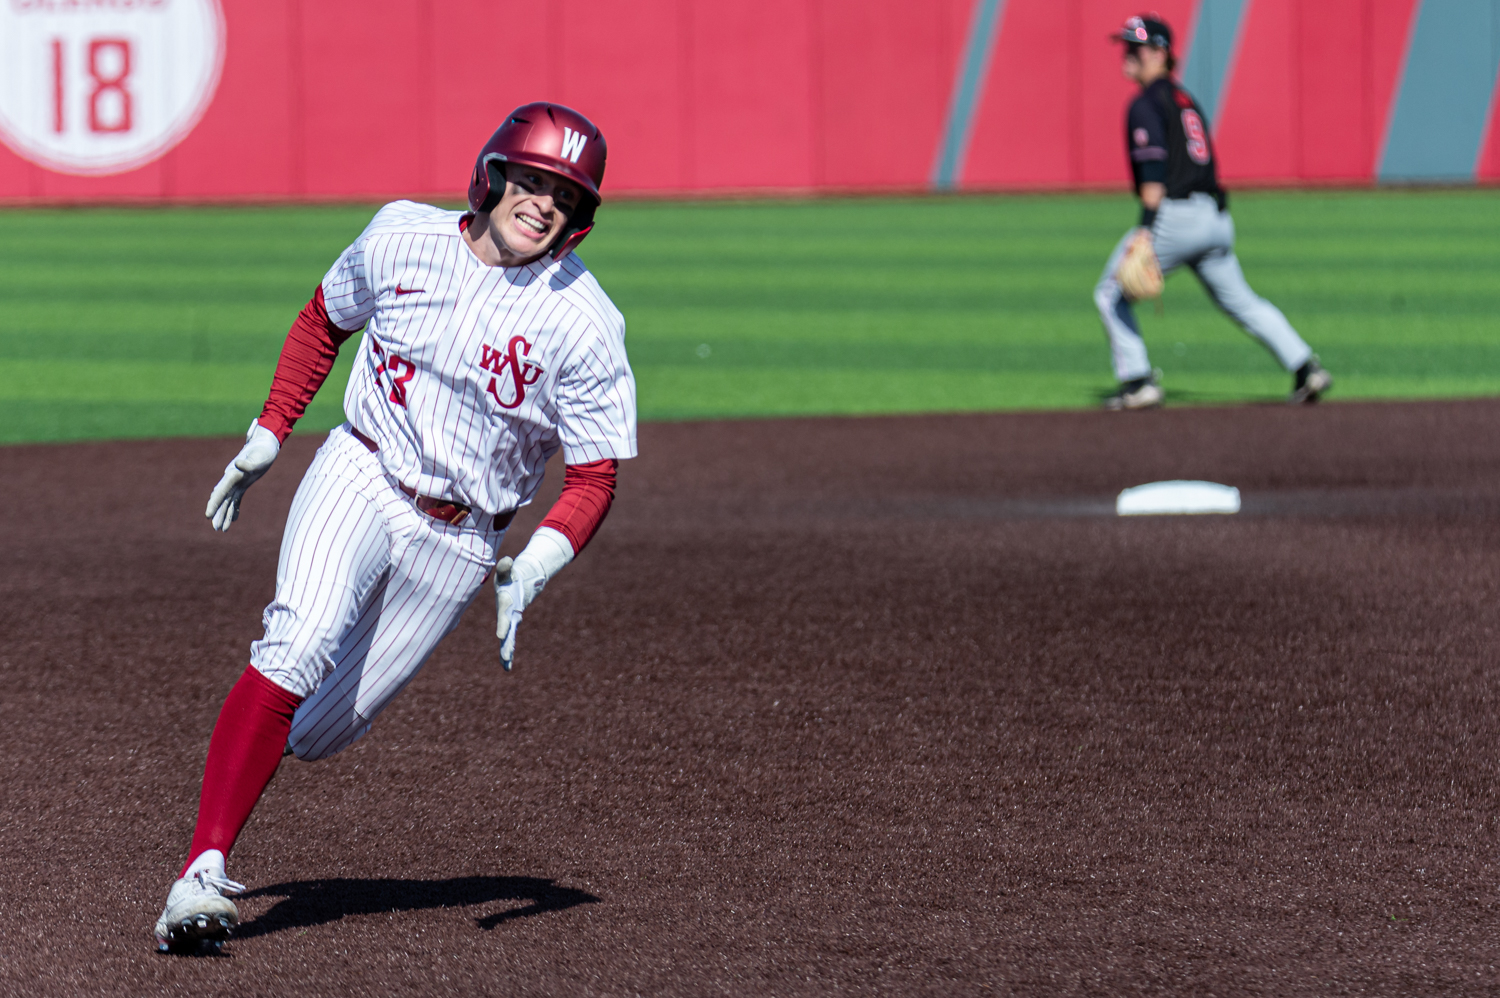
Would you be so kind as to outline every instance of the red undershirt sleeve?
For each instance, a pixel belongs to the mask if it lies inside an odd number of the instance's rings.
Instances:
[[[539,526],[552,528],[567,537],[576,554],[581,551],[595,533],[609,511],[614,495],[618,464],[614,458],[592,462],[566,466],[561,494]]]
[[[285,342],[274,374],[269,397],[257,422],[276,435],[279,442],[284,442],[331,370],[340,347],[353,333],[336,326],[328,317],[321,284],[292,325]]]

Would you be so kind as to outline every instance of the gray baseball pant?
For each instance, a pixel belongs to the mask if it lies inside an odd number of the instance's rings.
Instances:
[[[1233,250],[1234,226],[1229,212],[1219,210],[1214,197],[1198,192],[1185,199],[1164,199],[1152,229],[1156,253],[1164,275],[1185,264],[1191,268],[1215,303],[1250,335],[1263,344],[1289,372],[1297,370],[1311,357],[1312,351],[1277,307],[1254,293],[1245,279]],[[1129,230],[1112,253],[1093,295],[1109,340],[1116,377],[1121,383],[1150,376],[1153,370],[1130,302],[1126,299],[1114,274],[1136,230]]]

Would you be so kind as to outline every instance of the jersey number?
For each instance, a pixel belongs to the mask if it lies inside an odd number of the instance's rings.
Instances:
[[[1206,165],[1211,157],[1205,129],[1201,118],[1195,109],[1189,108],[1182,111],[1181,119],[1187,138],[1187,151],[1191,159],[1199,165]]]
[[[376,369],[377,376],[383,372],[389,373],[391,386],[389,399],[392,403],[405,407],[407,403],[406,398],[406,385],[415,374],[416,368],[412,362],[394,353],[387,355],[376,344],[376,350],[384,359]]]

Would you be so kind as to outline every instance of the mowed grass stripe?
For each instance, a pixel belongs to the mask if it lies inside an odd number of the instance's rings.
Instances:
[[[710,203],[611,202],[581,254],[626,315],[643,419],[1088,407],[1112,389],[1108,354],[1090,296],[1104,259],[1135,214],[1125,195],[1051,195]],[[358,234],[376,205],[290,207],[9,210],[0,215],[0,362],[0,442],[241,432],[260,407],[286,329],[338,252]],[[1500,393],[1500,241],[1500,191],[1257,192],[1233,195],[1240,255],[1252,284],[1285,311],[1337,377],[1336,398],[1449,397]],[[1148,306],[1137,311],[1172,402],[1215,404],[1283,397],[1289,381],[1269,356],[1216,311],[1190,273],[1170,278],[1160,314]],[[302,425],[322,430],[338,423],[351,350],[350,346]]]

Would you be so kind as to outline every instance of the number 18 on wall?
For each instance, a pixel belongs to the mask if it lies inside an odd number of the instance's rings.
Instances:
[[[53,171],[78,174],[123,173],[156,159],[183,139],[191,130],[211,102],[222,64],[225,45],[223,17],[216,0],[93,0],[86,4],[70,0],[0,0],[0,140],[24,157]]]
[[[124,133],[132,130],[132,100],[129,88],[132,46],[129,38],[91,38],[76,55],[86,68],[86,115],[75,115],[85,120],[89,131],[95,133]],[[69,106],[68,48],[66,40],[58,38],[52,40],[53,129],[56,134],[64,133],[69,125]]]

